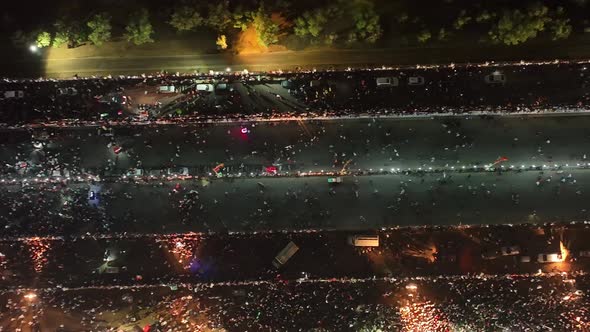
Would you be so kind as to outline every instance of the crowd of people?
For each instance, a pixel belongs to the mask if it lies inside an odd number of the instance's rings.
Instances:
[[[328,209],[320,203],[320,195],[343,196],[334,186],[318,190],[305,183],[302,188],[292,185],[276,190],[260,179],[254,190],[242,191],[237,186],[211,194],[211,179],[224,172],[218,187],[242,178],[293,176],[273,164],[232,165],[211,167],[206,161],[201,168],[173,171],[177,159],[185,152],[171,140],[169,145],[175,156],[153,170],[159,174],[129,174],[129,170],[143,170],[139,147],[114,137],[106,145],[113,154],[105,167],[82,169],[80,144],[63,150],[39,147],[26,157],[22,142],[13,164],[1,165],[3,189],[0,193],[0,224],[4,229],[3,245],[11,256],[0,255],[4,285],[34,284],[38,289],[15,293],[7,288],[1,296],[0,328],[67,329],[115,330],[124,325],[148,326],[148,331],[194,331],[213,329],[232,331],[479,331],[511,329],[522,331],[589,329],[590,319],[586,294],[590,280],[582,273],[571,275],[536,275],[454,276],[427,268],[418,272],[439,277],[351,279],[350,269],[323,271],[314,266],[315,277],[302,276],[296,283],[293,273],[282,276],[270,267],[266,259],[241,268],[247,248],[223,243],[210,247],[210,260],[194,261],[198,236],[235,236],[249,239],[259,236],[274,249],[272,220],[279,219],[300,231],[278,233],[281,240],[312,232],[313,241],[328,235],[321,232],[333,214],[344,207]],[[195,122],[282,121],[304,117],[310,119],[449,115],[587,111],[586,62],[575,63],[444,66],[428,68],[387,68],[376,71],[340,71],[189,76],[161,74],[153,76],[1,82],[0,91],[21,90],[24,95],[0,100],[3,127],[30,126],[25,135],[36,132],[34,127],[96,125],[102,128],[98,135],[111,136],[110,127],[117,124],[172,125],[182,126]],[[453,182],[450,168],[346,169],[345,152],[334,153],[333,172],[297,172],[298,176],[351,174],[350,197],[367,194],[379,220],[371,225],[389,227],[402,212],[419,218],[442,202],[444,189],[451,183],[457,192],[486,200],[497,192],[496,183],[471,183],[471,173],[491,170],[482,164],[471,167],[465,185]],[[202,104],[196,87],[189,88],[190,95],[160,118],[154,109],[146,120],[122,109],[126,87],[195,84],[196,80],[221,81],[249,86],[242,97],[236,90],[226,94],[224,103]],[[96,273],[75,269],[95,262],[76,245],[101,242],[95,239],[117,242],[151,240],[139,251],[133,251],[133,268],[122,267],[119,275],[94,278]],[[259,93],[251,86],[280,84],[305,109],[278,110],[261,101],[260,106],[247,106],[239,101]],[[438,257],[431,245],[416,248],[391,240],[399,246],[389,252],[411,251],[430,263],[455,264],[459,274],[471,272],[474,266],[457,261],[459,253],[440,244]],[[403,82],[411,75],[426,75],[425,85],[395,89],[376,87],[375,78],[395,75]],[[407,176],[388,192],[369,180],[360,190],[361,175],[401,174]],[[270,140],[251,143],[271,160],[287,158],[295,152]],[[509,71],[507,86],[486,87],[483,77],[496,69]],[[428,175],[435,177],[424,201],[410,197],[409,191],[423,185]],[[207,144],[206,128],[194,128],[185,139],[190,145]],[[470,145],[470,138],[461,128],[443,127],[457,137],[457,144]],[[527,165],[526,170],[563,172],[565,165]],[[432,231],[467,233],[453,221],[453,226],[426,228]],[[355,264],[363,278],[372,272],[366,260]],[[117,167],[120,151],[134,162],[128,167]],[[560,183],[577,189],[576,178],[563,174]],[[323,244],[311,256],[321,252],[331,259],[337,256]],[[313,148],[316,137],[307,137],[300,142],[302,148]],[[365,156],[369,156],[369,138],[359,141]],[[163,254],[178,264],[166,263],[156,267]],[[198,234],[175,234],[175,229],[202,231]],[[102,138],[91,135],[77,138],[83,143]],[[520,197],[512,187],[512,205],[518,205]],[[354,220],[367,228],[365,213]],[[280,95],[265,95],[273,100],[286,105]],[[294,273],[301,273],[307,266],[295,263]],[[575,79],[542,80],[553,75]],[[232,161],[235,154],[226,147],[225,156]],[[388,271],[385,275],[407,275],[400,271]],[[414,267],[414,260],[396,265]],[[544,173],[537,181],[538,186],[548,178]],[[342,252],[352,248],[341,240]],[[145,139],[143,146],[151,148],[152,141]],[[288,219],[279,209],[293,213]],[[14,260],[27,254],[31,260]],[[32,139],[31,144],[41,144],[42,139]],[[360,252],[368,257],[378,251]],[[150,197],[138,204],[144,193]],[[497,271],[508,272],[508,264]],[[194,279],[209,283],[191,284]],[[307,241],[301,239],[302,253]],[[45,140],[55,145],[55,137]],[[257,252],[252,259],[264,256]]]
[[[378,279],[332,279],[282,283],[270,282],[250,282],[194,285],[162,286],[147,288],[103,288],[72,290],[39,290],[31,297],[31,291],[0,296],[6,305],[0,316],[6,328],[36,325],[42,327],[63,325],[59,331],[92,330],[116,331],[135,326],[150,331],[318,331],[398,331],[421,332],[513,330],[524,331],[583,331],[590,328],[590,312],[588,308],[588,277],[583,274],[547,274],[515,276],[446,276],[424,278]],[[61,318],[60,322],[48,323],[48,318]]]
[[[0,90],[18,90],[24,93],[23,97],[0,100],[3,110],[0,120],[6,126],[33,124],[38,125],[70,126],[108,123],[112,124],[147,123],[182,123],[200,121],[238,121],[246,119],[265,120],[277,120],[297,117],[312,118],[332,117],[427,116],[439,115],[568,112],[585,111],[589,96],[584,91],[589,82],[585,62],[535,65],[525,64],[500,65],[496,67],[486,65],[458,66],[373,70],[248,74],[181,76],[162,74],[156,76],[77,79],[65,81],[46,80],[7,82],[0,83]],[[156,111],[148,118],[141,118],[132,113],[121,111],[129,106],[104,96],[125,95],[125,89],[146,86],[174,85],[190,87],[183,92],[193,97],[182,98],[178,105],[165,105],[171,111],[161,118]],[[229,89],[220,102],[210,103],[195,102],[204,92],[196,90],[196,82],[224,82],[230,84],[242,84],[247,88],[251,86],[283,83],[293,97],[305,106],[280,110],[264,101],[254,107],[242,101],[254,94],[251,89]],[[413,75],[426,76],[424,85],[406,86],[403,82],[399,87],[383,89],[376,87],[375,78],[382,76],[399,76],[401,82]],[[504,70],[520,78],[511,80],[509,73],[505,88],[485,85],[484,77],[495,70]],[[274,98],[285,104],[279,95],[262,95],[268,100]]]

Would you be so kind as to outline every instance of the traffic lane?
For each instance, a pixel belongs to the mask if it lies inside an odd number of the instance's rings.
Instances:
[[[344,177],[342,184],[331,187],[325,177],[293,178],[247,178],[211,181],[208,185],[199,181],[185,181],[144,184],[118,183],[103,183],[98,200],[90,204],[88,198],[90,186],[82,184],[72,184],[62,189],[40,190],[34,186],[25,194],[21,187],[3,191],[0,202],[0,210],[6,235],[79,234],[85,232],[131,232],[148,233],[196,231],[251,230],[316,228],[323,229],[362,229],[392,226],[423,225],[493,224],[587,220],[588,213],[586,202],[590,194],[583,186],[590,181],[590,171],[579,170],[568,173],[542,172],[533,171],[518,173],[448,173],[428,174],[423,176],[383,175]],[[74,203],[64,204],[68,199]]]
[[[53,160],[64,167],[100,168],[110,166],[125,170],[130,167],[165,168],[173,165],[190,166],[214,166],[222,162],[227,165],[283,163],[298,171],[340,169],[345,161],[351,160],[350,167],[362,169],[434,167],[491,163],[500,156],[507,156],[511,164],[557,163],[562,164],[583,162],[587,152],[583,145],[590,137],[587,127],[590,117],[543,117],[526,119],[502,118],[483,120],[478,118],[428,121],[420,120],[373,120],[309,122],[299,124],[292,122],[275,124],[199,126],[184,128],[163,127],[155,128],[119,128],[115,137],[99,136],[97,129],[66,130],[42,149],[38,149],[24,136],[1,147],[3,158],[11,164],[21,161],[32,161],[36,149],[47,163]],[[121,146],[124,152],[117,154],[113,150]]]
[[[119,169],[137,167],[139,160],[143,168],[165,168],[171,165],[188,166],[214,166],[222,162],[228,165],[281,163],[299,171],[339,170],[346,161],[351,160],[350,169],[438,167],[493,163],[499,156],[506,156],[510,164],[557,163],[562,164],[582,162],[588,152],[584,145],[590,140],[590,117],[495,118],[486,120],[472,117],[435,120],[344,120],[304,122],[262,123],[238,125],[224,125],[120,129],[114,138],[99,136],[90,128],[85,134],[70,136],[56,143],[46,151],[62,154],[57,158],[60,162],[87,168],[107,167],[110,161]],[[32,149],[31,143],[18,145],[4,144],[5,155],[12,153],[9,159],[15,160],[19,152],[26,156]],[[121,145],[124,151],[117,156],[112,149]],[[75,156],[79,156],[81,162],[76,162]]]

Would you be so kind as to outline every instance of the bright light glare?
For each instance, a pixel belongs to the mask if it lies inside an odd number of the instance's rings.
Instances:
[[[407,285],[404,287],[408,290],[413,291],[417,290],[418,286],[415,284],[412,283]]]
[[[34,53],[36,53],[38,51],[38,47],[35,45],[30,45],[29,48],[30,51]]]
[[[37,298],[37,294],[33,293],[28,293],[24,295],[24,298],[27,300],[31,301]]]

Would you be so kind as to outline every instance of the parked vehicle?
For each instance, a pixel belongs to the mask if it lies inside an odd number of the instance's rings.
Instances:
[[[408,85],[414,86],[423,85],[424,83],[424,77],[420,76],[413,76],[408,78]]]
[[[520,247],[515,245],[511,245],[513,246],[503,246],[500,251],[502,256],[509,256],[516,255],[520,254]]]
[[[295,243],[291,241],[280,251],[274,259],[272,263],[275,268],[279,268],[287,262],[299,249],[299,248]]]
[[[378,87],[387,87],[398,86],[399,84],[399,79],[396,77],[380,77],[376,79],[377,88]]]
[[[168,168],[167,170],[167,174],[169,175],[184,176],[188,176],[189,174],[189,169],[186,167],[178,167],[174,168]]]
[[[331,184],[342,183],[342,178],[340,177],[329,177],[327,181]]]
[[[379,247],[379,236],[377,235],[352,235],[354,236],[349,236],[348,240],[349,244],[354,246],[361,247]]]
[[[551,253],[547,254],[539,254],[537,257],[537,262],[542,263],[549,263],[562,262],[563,260],[562,255],[559,253]]]
[[[497,71],[493,73],[486,76],[485,75],[484,81],[489,84],[505,84],[506,82],[506,77],[505,75]]]

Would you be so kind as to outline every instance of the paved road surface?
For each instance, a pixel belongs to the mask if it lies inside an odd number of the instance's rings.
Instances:
[[[123,232],[160,233],[191,231],[255,230],[312,228],[363,229],[402,225],[512,224],[588,220],[590,213],[587,206],[590,193],[584,186],[590,182],[590,172],[586,170],[560,174],[553,171],[494,174],[496,173],[475,173],[434,174],[422,176],[384,175],[345,177],[341,185],[330,187],[326,177],[294,178],[237,179],[232,181],[216,180],[205,186],[199,181],[182,181],[159,184],[105,183],[93,186],[86,184],[73,184],[63,188],[49,186],[41,190],[37,185],[23,187],[5,186],[0,199],[0,217],[6,236],[25,234],[35,235]],[[90,189],[98,194],[97,200],[88,201]]]
[[[174,55],[164,52],[157,56],[127,56],[123,54],[83,58],[59,58],[50,56],[45,59],[37,57],[21,62],[3,62],[2,71],[20,77],[26,73],[33,72],[38,76],[59,77],[70,77],[76,74],[85,76],[115,74],[134,74],[154,72],[163,70],[187,72],[212,70],[223,71],[228,66],[236,70],[246,69],[260,71],[294,69],[295,67],[312,68],[347,67],[393,65],[498,61],[576,59],[588,57],[587,46],[575,40],[558,46],[537,45],[531,44],[522,47],[477,47],[477,51],[470,52],[468,48],[454,46],[450,47],[379,49],[293,51],[237,56],[226,54],[196,54]]]
[[[84,167],[97,175],[107,166],[122,172],[131,168],[162,169],[173,166],[194,167],[194,174],[206,174],[219,163],[225,163],[224,172],[258,172],[274,163],[284,171],[295,172],[324,171],[339,171],[349,159],[348,168],[352,170],[406,169],[473,166],[491,164],[502,156],[509,159],[504,166],[568,164],[572,165],[589,161],[590,151],[587,147],[590,140],[590,116],[563,116],[559,117],[538,117],[482,119],[478,117],[426,120],[402,120],[390,119],[318,121],[310,122],[254,123],[176,127],[171,126],[116,128],[114,137],[98,134],[100,129],[88,128],[54,131],[56,135],[46,140],[45,148],[35,149],[30,133],[23,131],[5,131],[1,133],[4,143],[0,144],[0,157],[4,162],[5,171],[10,171],[7,167],[23,161],[43,166],[42,169],[58,167],[74,170]],[[113,149],[119,145],[124,151],[116,156]]]

